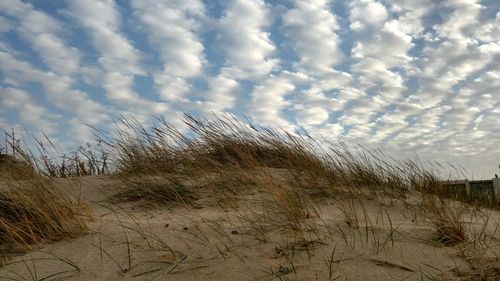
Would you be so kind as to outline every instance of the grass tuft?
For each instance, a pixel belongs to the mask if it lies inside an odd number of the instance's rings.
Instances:
[[[33,244],[62,239],[66,237],[76,237],[86,230],[86,218],[89,214],[88,205],[80,200],[76,200],[58,188],[53,180],[40,173],[31,154],[24,151],[17,142],[7,142],[8,153],[1,156],[0,171],[0,259],[4,259],[13,252],[29,250]]]

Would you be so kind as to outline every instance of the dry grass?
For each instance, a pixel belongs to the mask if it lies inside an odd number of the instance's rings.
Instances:
[[[244,208],[240,196],[242,192],[257,191],[261,194],[261,214],[255,214],[255,224],[264,217],[271,221],[278,219],[288,228],[303,231],[316,212],[314,198],[336,197],[339,193],[348,193],[355,196],[368,196],[382,200],[386,198],[404,199],[410,190],[419,192],[422,198],[422,206],[432,214],[432,222],[441,241],[446,244],[463,243],[467,238],[460,214],[448,205],[449,191],[445,192],[439,173],[440,164],[426,165],[417,160],[396,161],[379,151],[370,151],[358,146],[351,147],[342,142],[332,143],[313,139],[307,132],[293,133],[256,126],[250,123],[243,123],[233,117],[214,115],[209,118],[197,118],[186,114],[183,121],[188,129],[182,132],[160,117],[151,129],[144,128],[138,121],[125,119],[117,124],[115,133],[98,132],[100,139],[106,146],[110,162],[115,171],[115,175],[127,189],[119,193],[117,197],[127,200],[148,199],[157,203],[183,202],[191,203],[202,194],[215,194],[219,203],[228,202],[237,208]],[[356,227],[359,223],[353,206],[341,203],[346,222]],[[197,178],[199,182],[209,178],[207,185],[193,187],[183,183],[178,177]],[[261,225],[255,229],[265,229]]]
[[[1,158],[0,171],[0,259],[3,259],[11,253],[30,249],[32,244],[48,241],[59,240],[66,237],[74,237],[81,234],[86,228],[85,216],[89,214],[88,206],[84,202],[74,199],[69,195],[57,188],[52,180],[39,173],[31,154],[21,149],[17,142],[8,142],[10,154],[4,154]]]
[[[446,245],[455,245],[466,241],[470,237],[467,233],[466,226],[463,216],[465,208],[459,204],[453,204],[454,202],[447,200],[440,199],[432,195],[425,195],[423,198],[423,208],[427,210],[431,214],[430,219],[436,230],[438,241]]]
[[[11,134],[5,133],[4,144],[0,150],[0,181],[22,180],[31,179],[36,179],[39,175],[36,164],[30,154],[25,151],[21,148],[20,140],[16,139],[14,132],[10,133]]]
[[[37,173],[35,169],[28,163],[10,155],[2,154],[0,156],[0,180],[6,181],[9,180],[19,180],[32,179],[37,177]]]
[[[390,190],[403,191],[412,184],[411,179],[406,176],[398,163],[392,163],[382,160],[384,156],[380,153],[371,153],[359,147],[354,148],[354,153],[344,142],[336,145],[314,140],[307,132],[300,133],[291,133],[242,123],[234,118],[216,115],[209,119],[199,119],[186,114],[184,122],[190,130],[181,132],[163,119],[158,119],[158,124],[148,130],[134,120],[123,120],[117,125],[115,134],[100,132],[99,136],[107,145],[111,163],[120,178],[125,179],[153,175],[194,175],[198,176],[209,173],[221,174],[227,169],[254,170],[260,168],[272,168],[287,170],[296,182],[310,193],[327,194],[347,186],[360,186]]]
[[[43,180],[31,180],[33,181],[14,183],[9,185],[0,191],[0,244],[4,251],[8,251],[22,249],[29,249],[31,244],[44,241],[59,240],[65,237],[73,237],[81,233],[85,228],[85,221],[82,215],[81,211],[84,206],[79,205],[77,201],[70,199],[68,195],[61,192],[49,181]]]
[[[130,179],[128,188],[115,194],[114,199],[121,201],[135,201],[142,200],[152,202],[159,204],[165,204],[171,202],[189,203],[194,198],[193,191],[188,188],[180,181],[173,177],[171,179],[155,176],[143,176],[137,179]]]

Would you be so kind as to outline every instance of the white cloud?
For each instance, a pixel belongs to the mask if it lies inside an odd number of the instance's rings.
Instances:
[[[167,113],[169,107],[167,104],[159,102],[154,102],[144,99],[133,90],[133,76],[116,72],[108,72],[103,80],[103,86],[108,93],[108,97],[111,101],[115,101],[126,109],[134,109],[135,113],[140,113],[145,116],[152,115],[159,115]]]
[[[56,73],[64,75],[72,75],[77,72],[80,65],[80,55],[78,51],[74,48],[68,47],[65,46],[63,41],[57,37],[52,34],[39,34],[32,37],[34,48],[40,52],[41,52],[44,60],[50,68],[50,69]]]
[[[449,16],[448,14],[446,21],[441,24],[436,28],[436,32],[439,37],[460,40],[467,40],[471,32],[475,32],[474,28],[476,28],[479,22],[480,11],[484,8],[480,4],[478,0],[447,0],[440,3],[442,8],[452,9],[453,11]]]
[[[119,8],[114,1],[110,0],[71,0],[70,7],[68,13],[80,23],[88,32],[93,40],[94,45],[101,55],[98,60],[104,71],[104,74],[101,81],[103,87],[106,91],[108,100],[116,104],[120,107],[121,113],[125,113],[133,109],[137,118],[147,120],[151,115],[158,114],[164,114],[170,109],[168,105],[162,102],[158,102],[152,101],[135,92],[134,87],[134,79],[135,75],[146,75],[141,64],[141,52],[133,46],[131,41],[126,38],[122,31],[122,22]],[[91,68],[87,68],[85,74],[90,75],[84,78],[92,79],[95,74],[96,70]]]
[[[384,5],[377,1],[373,0],[356,0],[351,3],[351,7],[349,18],[351,23],[350,26],[351,30],[358,32],[362,32],[366,31],[373,30],[379,27],[385,22],[388,17],[388,13]]]
[[[319,125],[327,122],[331,111],[341,111],[344,107],[347,101],[346,99],[340,98],[338,93],[329,92],[328,94],[323,89],[321,83],[319,88],[315,86],[318,85],[313,82],[310,88],[302,91],[293,99],[291,101],[295,115],[295,119],[298,125],[303,126]]]
[[[226,55],[225,69],[222,70],[223,75],[231,79],[252,79],[264,77],[277,67],[278,61],[271,56],[277,50],[270,38],[270,34],[266,30],[270,25],[270,13],[265,3],[261,0],[235,0],[230,3],[226,9],[219,23],[219,41]]]
[[[329,112],[321,107],[312,107],[300,108],[300,105],[296,107],[296,108],[298,112],[297,113],[298,124],[306,126],[317,125],[321,124],[327,121],[329,116]]]
[[[141,54],[120,31],[121,27],[121,18],[117,7],[114,1],[110,0],[71,0],[69,3],[69,9],[68,13],[77,20],[81,25],[87,29],[92,39],[95,46],[101,55],[98,60],[105,70],[112,71],[119,71],[125,74],[145,74],[140,64]]]
[[[306,127],[306,128],[311,135],[317,139],[323,138],[331,141],[335,141],[342,138],[345,132],[345,128],[341,124],[333,123],[328,123],[320,126]]]
[[[216,24],[217,41],[225,55],[224,64],[217,76],[208,80],[210,91],[206,93],[207,101],[204,105],[203,111],[212,110],[218,112],[231,109],[241,97],[241,88],[238,80],[248,80],[259,81],[271,73],[277,66],[278,60],[272,57],[276,49],[271,40],[270,35],[266,30],[271,25],[269,9],[263,1],[259,0],[244,1],[236,0],[227,5],[221,17]],[[259,90],[255,88],[253,97],[255,105],[264,103],[259,94]]]
[[[387,1],[386,5],[388,6],[391,11],[398,14],[398,21],[400,25],[402,30],[406,33],[418,38],[422,36],[425,29],[424,16],[426,16],[434,9],[437,2],[430,0],[401,0],[397,1]]]
[[[253,120],[262,125],[267,126],[275,126],[287,129],[293,128],[293,126],[284,118],[282,110],[286,108],[289,104],[285,98],[287,94],[290,94],[296,87],[296,85],[301,83],[306,77],[305,75],[298,73],[292,73],[284,71],[278,76],[271,75],[271,76],[260,84],[256,85],[252,93],[252,98],[251,105],[249,112]]]
[[[347,137],[354,140],[362,139],[368,142],[374,142],[382,139],[397,131],[399,127],[387,127],[389,118],[382,118],[389,106],[399,104],[404,98],[403,93],[407,88],[405,79],[401,70],[410,69],[413,59],[408,52],[414,47],[412,34],[419,30],[418,23],[408,23],[407,18],[391,18],[388,11],[390,8],[375,0],[360,0],[351,2],[349,19],[355,40],[353,45],[351,57],[355,59],[355,63],[351,67],[355,81],[350,87],[357,89],[340,92],[347,98],[352,98],[347,101],[344,113],[340,119],[344,125],[352,127],[347,133]],[[404,6],[392,7],[392,9],[403,10]],[[377,138],[372,137],[376,133]],[[374,123],[378,120],[378,124]]]
[[[132,1],[135,15],[148,27],[144,31],[148,33],[148,40],[158,52],[163,64],[161,71],[155,74],[155,81],[161,98],[168,101],[182,100],[184,95],[191,90],[191,86],[185,79],[195,77],[202,74],[205,60],[203,52],[204,48],[196,32],[200,28],[200,24],[196,19],[204,16],[204,6],[202,2],[198,0],[180,1],[172,1],[152,0],[142,1]]]
[[[286,12],[283,16],[283,23],[287,30],[286,33],[293,43],[293,48],[299,60],[296,64],[296,69],[311,76],[325,76],[338,73],[333,68],[344,60],[344,56],[340,48],[340,39],[336,32],[339,28],[336,18],[329,10],[330,2],[325,0],[305,1],[298,0],[294,2],[294,7]],[[336,79],[332,75],[329,79]]]
[[[500,50],[497,44],[492,42],[480,44],[474,36],[478,28],[482,25],[486,25],[492,20],[487,20],[487,22],[481,22],[481,10],[485,8],[481,6],[478,1],[470,0],[465,0],[461,1],[446,1],[442,2],[440,8],[451,9],[451,12],[444,22],[433,26],[433,32],[427,36],[426,48],[424,50],[425,59],[420,69],[415,73],[420,79],[421,88],[419,95],[419,102],[427,107],[435,106],[442,102],[452,90],[452,87],[465,80],[476,72],[487,66],[494,56],[499,54]]]
[[[45,76],[42,72],[37,69],[33,68],[33,66],[28,63],[24,61],[16,60],[13,55],[8,52],[4,51],[0,51],[0,69],[3,73],[3,83],[8,84],[6,85],[21,86],[23,82],[34,81],[43,81]]]
[[[340,28],[336,17],[330,9],[332,1],[317,0],[315,1],[294,1],[292,8],[283,15],[283,25],[285,29],[285,34],[299,60],[293,65],[296,70],[309,76],[309,89],[300,91],[299,95],[292,101],[295,114],[295,119],[299,125],[307,126],[318,125],[327,121],[331,111],[338,110],[344,105],[345,101],[333,97],[327,93],[343,87],[352,82],[352,77],[347,73],[334,69],[344,61],[345,57],[340,47],[341,41],[337,33]]]
[[[27,83],[32,82],[38,83],[43,86],[47,101],[53,104],[57,107],[69,113],[76,114],[82,120],[91,124],[98,124],[107,118],[109,109],[90,98],[87,93],[72,88],[73,81],[67,77],[62,77],[50,72],[44,72],[34,67],[26,61],[18,60],[9,53],[0,51],[0,71],[5,77],[3,82],[9,85],[20,87]]]
[[[16,29],[21,35],[24,40],[30,43],[34,51],[40,54],[42,59],[51,71],[63,75],[72,75],[77,72],[80,65],[80,53],[75,47],[68,47],[60,36],[64,29],[61,23],[44,13],[34,9],[32,5],[18,0],[10,0],[0,3],[0,10],[11,16],[15,17],[20,24]]]
[[[385,23],[378,32],[374,33],[373,36],[361,36],[352,51],[352,57],[361,60],[367,57],[376,58],[387,67],[403,66],[407,63],[411,61],[411,59],[408,55],[408,51],[412,48],[412,37],[403,31],[403,28],[398,20],[392,20]]]
[[[500,41],[500,13],[499,11],[496,15],[495,19],[488,23],[485,23],[478,27],[475,31],[476,35],[479,40],[488,41]]]
[[[203,104],[202,110],[206,112],[209,111],[219,112],[219,113],[232,108],[234,106],[237,99],[236,95],[240,92],[240,84],[235,80],[220,75],[216,77],[209,80],[209,86],[210,90],[207,94],[207,103]]]
[[[48,112],[47,109],[35,102],[29,94],[19,89],[13,88],[0,88],[0,111],[5,110],[16,111],[23,123],[43,131],[49,135],[55,134],[58,128],[56,122],[61,116]],[[4,127],[3,129],[9,129]]]

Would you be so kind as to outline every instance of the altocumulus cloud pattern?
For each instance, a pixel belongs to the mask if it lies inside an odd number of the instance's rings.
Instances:
[[[302,127],[314,134],[380,148],[397,157],[406,157],[416,152],[424,158],[461,164],[477,177],[491,177],[500,159],[500,0],[364,0],[342,1],[315,0],[293,1],[232,0],[216,1],[186,0],[143,0],[123,1],[101,0],[35,1],[1,0],[0,7],[0,128],[22,127],[32,130],[42,130],[57,142],[63,144],[80,144],[93,138],[87,124],[104,129],[110,128],[113,117],[130,115],[147,124],[154,115],[163,115],[175,123],[184,111],[202,115],[213,112],[244,115],[259,124],[292,129]]]

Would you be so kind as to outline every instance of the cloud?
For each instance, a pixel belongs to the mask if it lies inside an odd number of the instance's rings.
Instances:
[[[209,111],[219,112],[219,113],[232,108],[235,104],[237,98],[236,96],[239,91],[240,93],[240,84],[235,80],[226,77],[222,75],[218,75],[216,78],[212,78],[208,81],[210,90],[207,94],[207,102],[203,106],[202,110],[206,112]]]
[[[298,70],[311,76],[318,76],[322,77],[337,73],[333,68],[344,60],[344,55],[340,47],[340,39],[336,32],[339,28],[336,17],[329,11],[330,1],[320,0],[314,1],[295,1],[293,8],[287,11],[283,16],[283,24],[286,29],[286,35],[292,42],[292,47],[299,60],[295,65]]]
[[[15,23],[7,18],[2,16],[0,16],[0,33],[5,33],[10,31],[14,29]]]
[[[68,13],[80,23],[86,30],[93,40],[94,45],[100,54],[98,61],[104,70],[104,74],[101,81],[103,87],[106,91],[108,100],[119,106],[123,115],[133,108],[137,119],[148,120],[151,115],[158,114],[165,114],[170,108],[167,104],[150,100],[139,94],[134,91],[134,79],[136,75],[146,75],[141,62],[142,53],[133,46],[131,41],[123,34],[122,29],[121,16],[118,7],[114,1],[108,0],[93,0],[92,2],[80,0],[71,0]],[[91,80],[93,73],[92,68],[87,68]]]
[[[111,101],[115,101],[126,109],[130,109],[134,108],[135,113],[140,113],[145,116],[152,115],[158,115],[165,114],[170,108],[166,103],[160,102],[153,102],[143,98],[133,90],[133,81],[134,79],[132,75],[124,74],[117,72],[108,72],[103,80],[103,86],[108,93],[108,97]]]
[[[373,30],[381,26],[385,22],[389,15],[384,5],[377,1],[371,0],[356,0],[351,3],[351,8],[349,16],[350,22],[350,29],[356,32],[368,32]]]
[[[270,34],[265,30],[271,25],[270,16],[270,11],[264,2],[260,0],[252,0],[248,1],[240,0],[231,1],[224,11],[223,15],[219,21],[219,30],[218,39],[225,53],[226,60],[222,71],[223,75],[231,79],[255,79],[261,78],[269,74],[278,64],[278,60],[271,56],[277,50],[270,38]]]
[[[98,60],[104,69],[109,71],[118,70],[122,73],[129,74],[145,74],[140,64],[141,54],[120,31],[121,27],[121,18],[117,7],[114,1],[110,0],[70,0],[68,14],[79,22],[88,32],[93,41],[93,43],[101,55]]]
[[[41,71],[35,68],[29,63],[24,61],[18,60],[9,52],[5,51],[0,51],[0,69],[3,73],[3,83],[10,85],[17,86],[22,86],[23,82],[34,81],[43,81],[46,75]]]
[[[336,70],[337,66],[344,62],[345,56],[341,48],[341,40],[337,33],[341,29],[331,8],[331,1],[318,0],[314,1],[294,1],[293,6],[283,14],[282,19],[286,37],[289,41],[298,61],[293,64],[293,68],[309,77],[309,89],[300,91],[299,95],[293,100],[296,123],[302,126],[318,125],[327,121],[332,110],[338,110],[343,102],[333,97],[331,91],[343,87],[352,82],[352,77],[348,73]]]
[[[400,1],[389,1],[387,4],[389,10],[394,13],[397,13],[399,25],[401,26],[401,30],[415,38],[421,37],[426,28],[425,23],[425,16],[428,16],[430,12],[434,9],[437,2],[430,0],[402,0]]]
[[[499,11],[496,15],[495,19],[487,23],[484,23],[479,26],[480,27],[475,30],[475,34],[476,36],[479,40],[488,41],[500,41],[500,13]]]
[[[329,112],[325,109],[321,107],[311,108],[313,107],[300,108],[300,104],[299,106],[294,109],[299,109],[297,115],[297,119],[299,120],[298,124],[302,124],[306,126],[317,125],[321,124],[328,120],[329,114]]]
[[[276,48],[270,38],[270,34],[266,30],[271,24],[269,8],[262,0],[245,1],[237,0],[227,4],[222,15],[215,24],[216,40],[225,55],[223,65],[219,70],[219,74],[208,81],[210,90],[207,94],[206,109],[213,110],[219,112],[232,109],[239,99],[238,95],[241,91],[241,84],[237,81],[246,80],[258,81],[266,78],[278,65],[278,60],[273,57]],[[253,91],[254,104],[262,104],[257,90]]]
[[[377,33],[372,33],[373,36],[361,35],[358,40],[352,51],[352,57],[361,61],[367,57],[378,59],[386,67],[404,66],[407,63],[411,61],[411,57],[408,56],[408,52],[412,47],[412,36],[403,31],[403,28],[398,20],[391,20],[383,24]]]
[[[419,95],[419,102],[428,107],[435,106],[442,102],[451,91],[453,86],[467,78],[488,65],[491,60],[498,54],[500,50],[496,44],[486,42],[482,44],[475,38],[475,31],[479,25],[487,25],[491,20],[487,18],[486,22],[482,22],[481,17],[481,10],[484,8],[476,1],[462,1],[444,1],[439,8],[452,10],[444,22],[434,25],[426,38],[426,46],[424,52],[425,59],[422,65],[415,75],[419,77],[421,87]]]
[[[41,130],[50,135],[56,134],[58,128],[56,122],[62,116],[50,113],[47,109],[35,102],[29,94],[19,89],[13,88],[0,88],[0,111],[15,111],[23,123],[37,129]]]
[[[388,12],[390,8],[375,0],[359,0],[349,3],[350,11],[349,18],[354,40],[351,53],[354,63],[351,67],[354,81],[346,90],[341,91],[341,95],[349,99],[345,104],[343,113],[339,120],[350,129],[346,131],[346,138],[371,143],[382,140],[398,131],[401,127],[390,127],[390,116],[384,118],[383,115],[389,113],[388,109],[391,105],[396,106],[404,100],[403,94],[407,89],[406,82],[404,76],[406,70],[411,69],[411,63],[414,59],[409,54],[410,50],[414,47],[412,33],[419,29],[415,26],[409,27],[406,18],[392,18]],[[406,5],[391,8],[403,10]]]
[[[18,0],[11,0],[0,3],[0,10],[16,19],[20,23],[15,29],[20,34],[23,39],[31,44],[33,50],[40,54],[42,59],[51,71],[66,76],[71,75],[77,72],[80,65],[80,59],[81,55],[77,49],[73,47],[68,47],[60,36],[64,31],[63,25],[58,21],[46,14],[42,12],[35,10],[32,5]]]
[[[494,1],[466,0],[355,0],[351,1],[313,0],[264,1],[258,0],[205,1],[199,0],[135,0],[130,2],[107,0],[71,0],[62,5],[47,5],[39,1],[3,0],[0,4],[0,127],[41,127],[63,143],[79,144],[92,138],[88,124],[105,129],[112,128],[111,118],[124,114],[148,126],[152,115],[162,115],[177,126],[183,111],[195,114],[211,113],[245,115],[260,124],[292,130],[302,126],[313,135],[334,139],[340,137],[349,143],[359,143],[369,148],[381,148],[390,155],[402,158],[417,154],[423,159],[460,163],[474,171],[476,176],[490,176],[498,164],[500,131],[496,130],[500,116],[500,27],[500,6]]]
[[[330,113],[335,111],[339,111],[343,109],[346,103],[346,99],[339,98],[338,93],[326,92],[321,86],[316,88],[315,84],[308,84],[312,86],[306,90],[300,91],[296,97],[292,99],[290,103],[293,104],[293,110],[295,114],[295,119],[298,125],[303,126],[319,125],[328,121]]]
[[[0,71],[5,77],[3,83],[17,87],[21,87],[30,82],[34,82],[42,85],[48,102],[69,113],[77,115],[81,119],[90,124],[98,124],[107,118],[109,109],[90,98],[87,93],[72,88],[73,81],[67,77],[62,77],[50,72],[45,72],[32,66],[30,63],[17,59],[9,53],[0,51]]]
[[[261,125],[268,126],[275,126],[286,129],[290,129],[294,127],[284,117],[282,112],[289,104],[286,99],[286,95],[291,93],[297,87],[295,86],[307,77],[305,75],[298,73],[283,72],[278,76],[272,75],[260,84],[256,85],[252,93],[252,99],[249,111],[250,115],[254,121]]]
[[[19,1],[9,0],[2,9],[5,13],[14,18],[21,24],[15,29],[23,40],[29,43],[34,51],[38,53],[50,71],[47,72],[33,66],[28,62],[16,59],[10,50],[0,53],[0,60],[3,61],[2,70],[7,78],[7,83],[16,86],[23,87],[25,83],[35,82],[41,85],[45,92],[46,101],[65,112],[76,116],[80,123],[95,125],[100,124],[104,121],[109,119],[108,113],[112,113],[107,107],[91,99],[88,94],[74,87],[78,76],[88,77],[89,71],[93,67],[83,66],[81,61],[82,56],[76,48],[68,46],[62,37],[70,32],[64,28],[62,23],[45,13],[37,10],[30,4]],[[19,108],[19,115],[24,122],[55,136],[58,125],[63,117],[59,115],[55,115],[40,105],[27,98],[27,94],[21,90],[14,90],[7,88],[6,92],[10,93],[9,98],[13,99],[13,93],[26,99],[26,104]],[[88,139],[93,135],[87,130],[77,130],[73,136],[74,140],[81,139]],[[86,7],[76,7],[87,11]],[[118,44],[114,47],[122,48]]]
[[[200,25],[196,18],[204,17],[204,6],[202,2],[197,0],[180,1],[142,0],[132,2],[135,16],[145,25],[144,32],[147,32],[149,41],[157,51],[163,65],[161,71],[155,73],[155,81],[161,98],[167,101],[172,101],[181,100],[191,89],[191,85],[185,80],[202,74],[205,61],[204,54],[204,47],[197,35]]]

